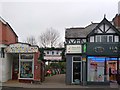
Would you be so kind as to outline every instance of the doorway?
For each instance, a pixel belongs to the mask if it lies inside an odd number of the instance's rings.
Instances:
[[[73,57],[72,66],[72,83],[80,84],[81,82],[82,76],[82,72],[81,61],[81,57]]]
[[[12,71],[12,80],[17,80],[18,79],[19,67],[19,54],[13,54],[13,56],[12,54],[13,58]]]
[[[109,77],[108,76],[109,81],[113,81],[112,82],[116,81],[117,77],[117,58],[109,58],[109,60],[107,60],[107,70]]]

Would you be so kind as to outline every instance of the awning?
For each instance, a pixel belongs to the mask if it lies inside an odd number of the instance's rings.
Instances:
[[[38,52],[38,47],[36,46],[24,43],[16,43],[14,44],[10,44],[7,48],[6,46],[5,52],[8,53],[33,53]]]

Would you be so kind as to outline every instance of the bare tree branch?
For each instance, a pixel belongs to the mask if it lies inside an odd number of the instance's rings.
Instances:
[[[56,47],[59,41],[60,37],[60,36],[59,32],[52,28],[50,28],[45,31],[47,32],[43,32],[39,37],[40,43],[39,41],[40,45],[40,46],[45,47]]]
[[[36,40],[34,36],[30,36],[26,38],[28,39],[25,40],[25,43],[28,43],[32,45],[37,45],[37,44]]]

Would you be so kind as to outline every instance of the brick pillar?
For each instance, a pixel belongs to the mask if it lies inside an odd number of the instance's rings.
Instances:
[[[41,79],[41,69],[40,71],[41,67],[40,63],[38,63],[38,59],[40,54],[38,53],[40,52],[38,52],[34,54],[34,80],[40,81]]]

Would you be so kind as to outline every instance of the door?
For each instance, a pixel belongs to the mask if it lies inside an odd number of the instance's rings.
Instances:
[[[73,82],[78,83],[82,82],[81,81],[81,62],[73,62]]]
[[[12,78],[13,80],[17,80],[18,78],[19,68],[19,64],[18,60],[13,60],[13,67],[12,71],[13,69],[12,74]]]
[[[72,64],[72,83],[80,84],[82,75],[81,70],[82,70],[81,67],[81,57],[77,56],[78,57],[73,57]]]
[[[117,69],[117,61],[108,61],[108,64],[109,68],[108,66],[109,70],[109,80],[112,81],[116,81]]]

